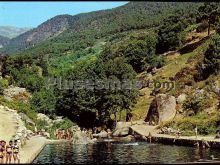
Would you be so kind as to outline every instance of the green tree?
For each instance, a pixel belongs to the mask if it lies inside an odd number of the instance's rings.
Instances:
[[[0,94],[3,94],[4,89],[8,87],[9,84],[7,80],[5,79],[0,79]]]
[[[219,17],[220,12],[219,11],[219,5],[220,4],[216,3],[205,2],[204,5],[203,5],[198,8],[198,12],[197,13],[198,15],[197,20],[198,22],[202,22],[203,21],[208,23],[208,35],[210,35],[210,31],[211,25],[214,25],[218,19]]]
[[[189,96],[185,102],[183,104],[183,108],[188,111],[191,110],[192,110],[195,115],[200,111],[201,111],[202,107],[203,107],[202,103],[202,99],[198,97],[193,96]]]
[[[130,36],[129,40],[123,40],[118,43],[117,46],[113,46],[107,45],[105,49],[102,54],[101,59],[102,57],[103,61],[107,61],[116,57],[125,57],[127,61],[133,68],[137,73],[141,72],[145,70],[151,69],[155,67],[160,67],[162,66],[164,62],[163,58],[158,56],[155,54],[157,41],[157,37],[154,32],[151,31],[146,34],[144,33],[139,34],[135,36]]]
[[[53,89],[41,89],[40,91],[33,93],[33,94],[32,98],[30,102],[32,109],[39,113],[43,113],[48,115],[52,115],[56,113],[55,110],[57,98],[56,97]]]
[[[220,35],[218,34],[216,34],[211,40],[209,45],[204,54],[204,58],[202,62],[198,63],[196,67],[197,69],[197,74],[195,75],[195,79],[198,80],[203,80],[207,78],[212,74],[217,74],[219,72],[220,68]]]
[[[209,72],[214,73],[218,73],[220,69],[220,35],[218,34],[214,37],[213,38],[206,51],[204,54],[204,64],[207,70],[208,68]]]
[[[160,27],[159,26],[158,33],[158,38],[157,49],[157,53],[163,53],[167,51],[171,51],[176,49],[177,47],[181,46],[181,38],[180,34],[187,26],[187,22],[179,16],[177,15],[172,15],[165,19]]]

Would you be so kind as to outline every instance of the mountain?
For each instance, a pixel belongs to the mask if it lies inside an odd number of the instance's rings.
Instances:
[[[21,34],[26,32],[32,28],[21,28],[9,26],[0,26],[0,36],[6,37],[11,39],[12,38],[19,36]]]
[[[6,37],[0,36],[0,48],[2,48],[9,43],[10,39]]]
[[[220,16],[219,9],[212,8],[217,4],[200,3],[164,2],[131,2],[123,6],[112,9],[80,14],[74,16],[66,15],[57,16],[45,22],[36,28],[25,33],[15,38],[2,50],[6,52],[12,52],[7,56],[0,56],[2,78],[0,82],[0,92],[10,85],[26,88],[32,95],[31,101],[24,105],[16,102],[11,103],[0,98],[0,102],[7,105],[16,106],[21,112],[25,112],[29,117],[38,115],[33,113],[43,113],[52,116],[64,116],[78,123],[83,127],[88,127],[107,124],[110,119],[123,121],[130,112],[133,121],[143,119],[148,112],[147,121],[176,130],[180,129],[183,134],[192,137],[194,126],[198,126],[199,135],[215,134],[219,130],[220,122],[220,60],[220,26],[216,20],[209,25],[204,21],[209,12],[211,17]],[[168,112],[174,114],[170,122],[158,123],[160,117],[158,112]],[[142,89],[131,88],[129,81],[122,84],[114,84],[123,80],[140,80],[144,84],[138,84]],[[97,83],[99,89],[93,88],[95,84],[86,80],[102,80]],[[108,80],[112,80],[112,88],[119,87],[115,90],[110,90]],[[131,90],[120,90],[119,85],[126,85],[122,89],[129,87]],[[211,26],[210,36],[206,33]],[[198,20],[198,16],[204,17]],[[162,107],[173,107],[168,109]],[[165,115],[166,118],[171,116]]]
[[[130,2],[125,5],[112,9],[79,14],[74,16],[68,15],[61,15],[54,17],[35,28],[11,40],[8,46],[3,49],[3,52],[7,53],[11,53],[31,47],[46,40],[51,39],[51,42],[46,44],[53,47],[55,43],[57,47],[65,47],[64,50],[77,50],[81,48],[85,48],[94,44],[95,40],[115,34],[131,30],[149,28],[155,27],[159,25],[162,20],[170,14],[176,11],[183,12],[183,14],[189,14],[196,10],[199,3],[190,3],[160,2]]]
[[[15,38],[11,39],[11,40],[7,48],[10,49],[9,52],[12,52],[17,50],[26,48],[34,45],[35,44],[45,40],[51,37],[53,37],[61,33],[68,28],[71,16],[67,15],[59,15],[61,16],[57,16],[43,23],[36,28],[35,28],[24,33]]]

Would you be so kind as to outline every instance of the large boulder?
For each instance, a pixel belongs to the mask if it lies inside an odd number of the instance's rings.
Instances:
[[[53,124],[53,120],[48,117],[47,115],[40,113],[38,113],[37,116],[37,120],[45,121],[48,125],[48,126],[52,126]]]
[[[220,96],[220,85],[218,81],[216,81],[212,83],[211,88],[213,92]]]
[[[186,99],[187,95],[183,93],[184,94],[179,95],[177,98],[177,102],[178,104],[182,104]]]
[[[120,140],[120,141],[125,142],[130,142],[135,140],[134,136],[130,135],[125,136],[127,137],[122,137]]]
[[[172,96],[165,94],[158,94],[152,102],[151,104],[146,118],[145,121],[150,123],[151,124],[161,124],[167,122],[172,121],[176,114],[176,100],[174,96]]]
[[[113,133],[113,136],[117,136],[118,137],[123,136],[127,136],[129,133],[129,127],[131,126],[131,122],[117,122],[116,128],[115,129]]]
[[[101,131],[101,132],[97,134],[93,134],[94,137],[101,138],[107,138],[108,137],[108,133],[104,130]]]
[[[32,119],[30,119],[27,115],[23,113],[19,113],[19,115],[23,121],[24,121],[28,124],[34,126],[35,124]]]

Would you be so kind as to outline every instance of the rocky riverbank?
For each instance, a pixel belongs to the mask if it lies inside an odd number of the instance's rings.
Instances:
[[[205,147],[211,148],[215,148],[220,149],[220,139],[215,139],[215,137],[213,136],[198,136],[196,139],[196,136],[181,136],[177,138],[176,136],[169,135],[165,134],[161,134],[157,133],[156,128],[156,126],[140,125],[135,125],[130,127],[131,130],[132,131],[134,136],[135,134],[141,136],[143,140],[145,140],[149,141],[148,135],[149,137],[149,133],[151,133],[151,142],[167,144],[183,145],[188,146],[192,146],[196,147],[196,143],[201,144],[205,144]],[[206,145],[207,144],[209,145]]]
[[[70,141],[65,140],[50,140],[38,135],[35,136],[32,131],[27,129],[23,120],[25,118],[20,113],[18,114],[16,110],[11,109],[5,106],[0,106],[0,112],[1,116],[0,125],[0,140],[4,140],[8,143],[9,140],[16,140],[19,142],[20,148],[20,163],[32,163],[33,161],[45,146],[45,145],[50,144],[54,144],[68,142]]]

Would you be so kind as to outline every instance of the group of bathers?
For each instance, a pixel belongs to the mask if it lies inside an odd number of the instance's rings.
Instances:
[[[0,143],[0,164],[7,163],[11,163],[12,158],[14,159],[14,163],[18,163],[20,162],[19,153],[19,146],[16,140],[13,142],[14,141],[9,141],[8,145],[6,142],[7,141],[1,140]]]

